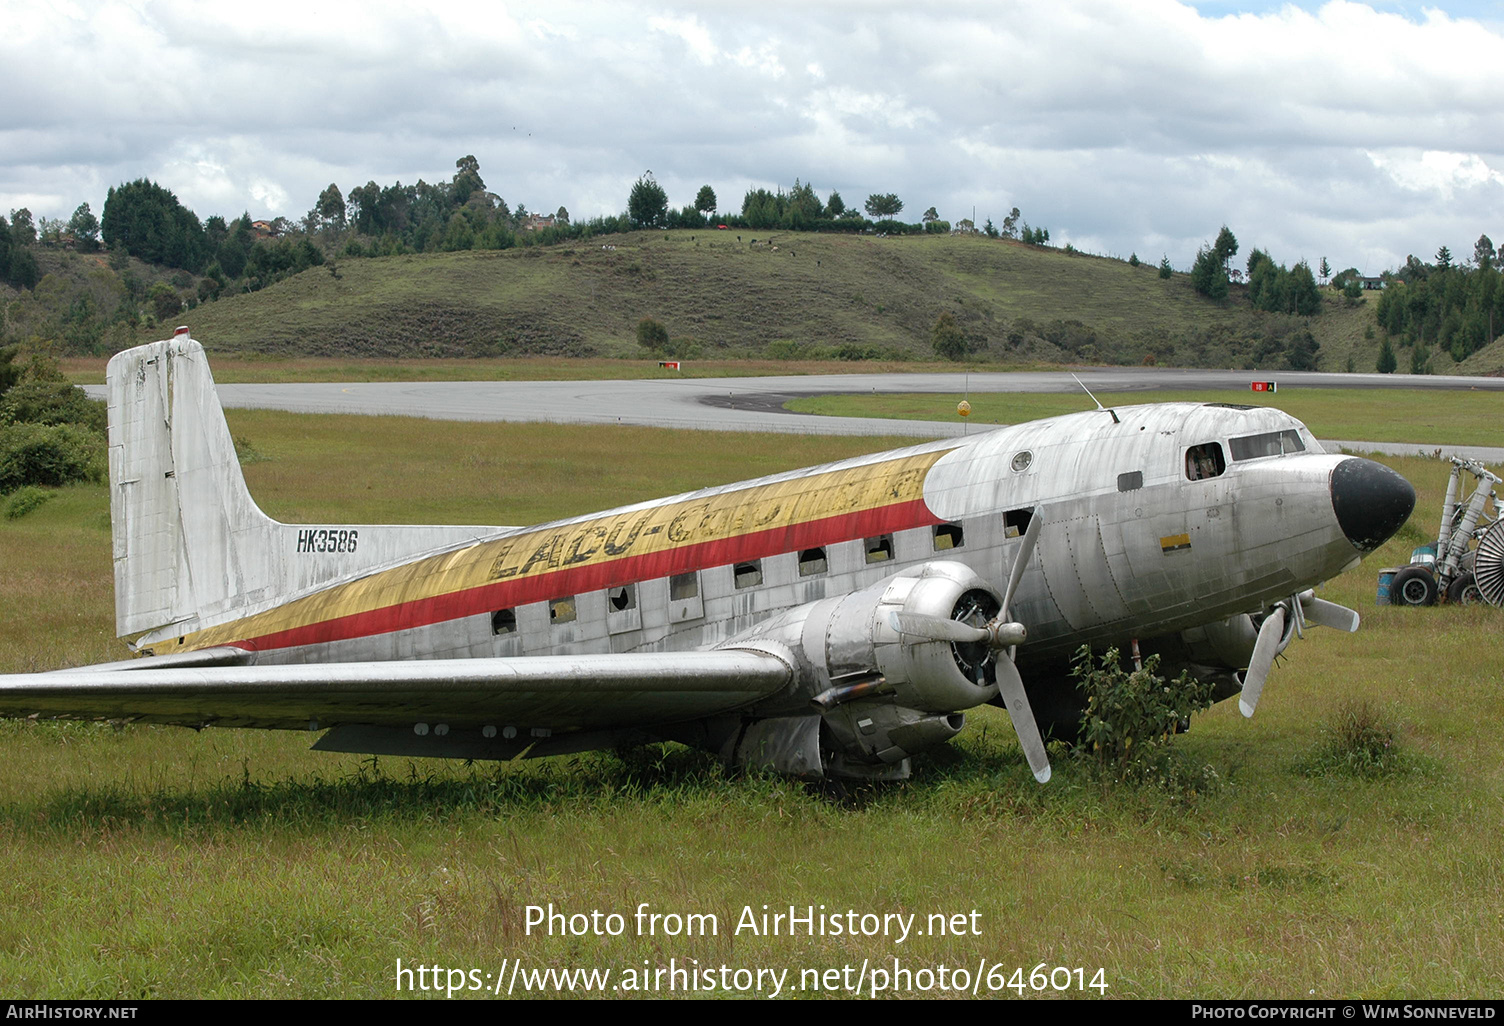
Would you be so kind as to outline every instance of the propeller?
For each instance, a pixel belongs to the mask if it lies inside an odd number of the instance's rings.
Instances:
[[[1279,651],[1286,621],[1286,608],[1282,603],[1266,616],[1259,630],[1254,650],[1248,667],[1245,672],[1242,692],[1239,701],[1240,710],[1245,718],[1253,716],[1267,676]]]
[[[1048,782],[1052,774],[1044,742],[1030,707],[1021,677],[1014,662],[1015,647],[1027,639],[1027,630],[1024,625],[1010,620],[1009,613],[1013,598],[1037,541],[1042,521],[1036,509],[1025,532],[1012,566],[1000,611],[989,623],[980,627],[953,620],[921,614],[894,612],[891,617],[892,624],[899,633],[934,641],[968,644],[985,643],[995,651],[1009,648],[1008,659],[994,659],[999,696],[1005,704],[1032,772],[1040,783]]]
[[[1245,717],[1253,716],[1268,674],[1284,642],[1287,617],[1293,618],[1294,631],[1301,637],[1307,624],[1329,627],[1351,633],[1358,629],[1360,618],[1357,612],[1341,605],[1317,598],[1312,590],[1306,590],[1279,604],[1266,616],[1260,627],[1250,663],[1244,674],[1244,682],[1239,701],[1240,710]]]
[[[1313,591],[1308,590],[1298,594],[1299,602],[1306,620],[1311,623],[1336,629],[1351,633],[1358,630],[1360,622],[1359,614],[1354,610],[1316,597]]]

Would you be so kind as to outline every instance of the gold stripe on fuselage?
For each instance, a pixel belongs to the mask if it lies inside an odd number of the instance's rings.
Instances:
[[[922,500],[925,474],[949,449],[940,450],[744,487],[548,525],[428,557],[335,585],[254,615],[184,635],[182,648],[195,649],[265,637],[331,620],[434,599],[502,582],[518,581],[566,569],[576,569],[643,557],[674,548],[719,542],[739,536]]]

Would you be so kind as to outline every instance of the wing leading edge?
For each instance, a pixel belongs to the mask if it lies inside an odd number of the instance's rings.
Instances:
[[[556,733],[638,727],[685,721],[725,713],[773,695],[795,681],[792,657],[771,646],[685,653],[650,653],[277,665],[153,665],[154,659],[135,660],[129,669],[89,669],[0,676],[0,716],[116,720],[177,725],[303,729],[354,726],[392,728],[424,733],[475,732],[489,738],[506,731],[545,738]]]

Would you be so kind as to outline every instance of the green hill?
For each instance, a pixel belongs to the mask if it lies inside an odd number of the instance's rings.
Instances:
[[[1228,299],[1217,303],[1195,293],[1185,273],[1160,280],[1155,267],[980,236],[896,236],[700,230],[611,235],[551,246],[338,260],[252,293],[224,297],[172,316],[215,350],[286,356],[641,356],[635,334],[640,319],[651,316],[667,328],[674,351],[701,358],[934,359],[929,332],[941,313],[953,314],[977,363],[1063,362],[1347,370],[1372,371],[1380,342],[1369,299],[1352,306],[1328,291],[1321,315],[1309,319],[1254,311],[1237,285]],[[1501,357],[1496,348],[1475,355],[1462,370],[1487,373]],[[1432,360],[1438,373],[1455,367],[1443,353]],[[1400,370],[1409,370],[1408,351],[1399,350]],[[163,326],[145,325],[141,334],[159,334]]]

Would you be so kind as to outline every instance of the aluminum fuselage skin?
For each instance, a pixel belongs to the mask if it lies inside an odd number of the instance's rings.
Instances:
[[[505,529],[471,545],[444,547],[439,558],[455,565],[483,546],[511,545],[513,564],[534,558],[525,575],[498,579],[454,607],[460,614],[404,627],[398,614],[362,627],[294,632],[257,627],[256,611],[273,615],[294,596],[281,596],[252,609],[173,627],[143,641],[161,652],[230,643],[252,648],[259,664],[699,650],[713,647],[788,609],[865,588],[904,568],[939,559],[959,561],[1000,588],[1019,542],[1009,517],[1026,510],[1045,518],[1038,547],[1022,578],[1012,615],[1030,630],[1018,659],[1023,670],[1057,663],[1081,645],[1127,644],[1250,613],[1338,574],[1360,556],[1334,515],[1330,481],[1335,466],[1354,457],[1325,454],[1304,426],[1279,410],[1178,403],[1089,411],[718,488],[525,529]],[[915,457],[928,469],[904,471],[921,504],[870,505],[857,519],[823,515],[788,548],[789,534],[754,530],[776,491],[802,479],[828,478],[827,505],[841,506],[840,490]],[[686,547],[699,547],[701,564],[647,561],[613,575],[573,573],[569,561],[594,545],[625,542],[633,525],[652,524],[657,516]],[[1298,433],[1306,451],[1226,462],[1220,474],[1193,481],[1186,468],[1190,448],[1282,431]],[[338,575],[339,553],[307,553],[334,581],[300,597],[305,604],[321,603],[340,621],[340,591],[352,583]],[[393,568],[360,570],[351,577],[367,587],[416,560],[400,560]],[[718,542],[756,535],[752,543],[707,547],[704,535]],[[800,558],[821,549],[823,568]],[[498,633],[497,612],[513,617]],[[736,570],[756,562],[755,575]]]

